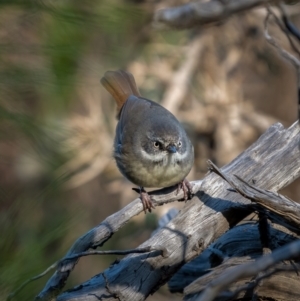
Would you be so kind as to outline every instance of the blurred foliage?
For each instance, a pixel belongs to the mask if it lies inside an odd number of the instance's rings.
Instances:
[[[195,147],[196,159],[191,178],[201,178],[206,172],[206,161],[209,157],[221,165],[231,160],[258,137],[275,119],[269,113],[288,124],[294,120],[294,108],[287,104],[296,103],[292,96],[296,94],[294,74],[265,42],[261,31],[262,17],[252,13],[235,18],[221,26],[204,30],[157,32],[151,26],[151,13],[163,4],[157,1],[102,0],[96,1],[26,0],[0,0],[0,226],[2,233],[0,241],[0,295],[3,300],[24,281],[40,273],[63,256],[78,237],[137,196],[131,190],[132,185],[122,177],[116,168],[111,155],[115,122],[115,106],[109,95],[100,86],[99,80],[106,70],[127,69],[134,74],[143,96],[167,103],[167,92],[178,85],[174,78],[184,69],[194,42],[200,36],[201,54],[193,58],[191,71],[185,85],[186,91],[179,101],[175,114],[186,126]],[[156,216],[166,207],[156,209],[154,214],[139,217],[130,222],[105,245],[105,249],[117,249],[134,248],[146,240],[156,225]],[[88,279],[109,265],[115,257],[98,257],[80,259],[68,283],[69,287]],[[15,299],[32,300],[46,282],[47,277],[28,285]],[[300,195],[296,189],[294,195]]]
[[[0,185],[0,225],[2,232],[0,243],[0,294],[3,301],[6,296],[24,281],[39,273],[62,256],[72,244],[78,235],[95,224],[87,221],[88,215],[83,202],[79,204],[68,191],[64,191],[62,185],[70,175],[62,174],[58,176],[55,171],[74,155],[74,151],[62,152],[61,147],[70,129],[62,125],[69,111],[78,104],[77,85],[89,85],[80,73],[85,69],[91,68],[97,82],[107,68],[122,66],[141,45],[132,43],[140,29],[145,23],[146,15],[141,9],[125,1],[0,1],[0,98],[0,116],[1,120],[0,135],[1,160],[0,165],[1,176]],[[16,297],[25,300],[32,300],[45,283],[45,279],[29,285]],[[94,57],[97,65],[86,63],[89,57]]]

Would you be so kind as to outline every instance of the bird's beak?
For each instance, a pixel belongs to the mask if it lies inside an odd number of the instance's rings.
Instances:
[[[177,152],[177,148],[173,145],[168,145],[167,148],[166,148],[169,153],[176,153]]]

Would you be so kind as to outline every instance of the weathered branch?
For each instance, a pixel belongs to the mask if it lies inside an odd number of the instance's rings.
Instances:
[[[128,222],[133,217],[139,214],[143,211],[143,207],[139,197],[119,211],[110,216],[97,226],[79,238],[70,249],[67,253],[64,258],[61,259],[62,264],[59,265],[57,270],[49,280],[44,288],[36,298],[38,300],[49,300],[54,296],[58,295],[63,288],[68,277],[78,261],[78,257],[77,254],[84,252],[91,248],[95,248],[101,246],[116,232]],[[151,196],[154,204],[158,206],[174,201],[183,199],[183,193],[182,191],[177,194],[177,188],[171,187],[155,191],[149,193]],[[193,193],[196,193],[200,188],[202,181],[191,182],[193,188]],[[75,258],[70,260],[74,254]]]
[[[156,12],[154,16],[154,24],[157,26],[165,26],[173,28],[181,29],[185,29],[193,27],[222,21],[232,15],[244,11],[270,3],[276,1],[266,0],[241,0],[237,1],[233,0],[228,0],[226,1],[191,2],[181,6],[170,8],[163,9]]]
[[[251,185],[247,183],[237,175],[234,176],[224,173],[211,162],[209,160],[209,168],[220,176],[226,181],[238,192],[244,197],[245,197],[280,216],[300,229],[300,204],[297,203],[277,193],[259,188]]]
[[[194,39],[191,42],[187,47],[185,58],[185,60],[178,70],[174,74],[170,82],[169,86],[165,92],[161,104],[175,115],[183,99],[186,95],[188,91],[190,81],[198,66],[197,63],[202,54],[206,44],[207,37],[203,36],[199,36]]]
[[[229,267],[235,266],[246,262],[250,259],[253,261],[263,255],[263,247],[260,239],[259,226],[257,220],[255,219],[256,215],[247,216],[247,221],[232,228],[223,235],[212,244],[199,256],[190,262],[184,265],[171,279],[168,283],[169,288],[171,292],[184,292],[185,296],[191,297],[195,294],[199,294],[212,280],[216,278]],[[270,228],[270,247],[272,250],[278,248],[280,244],[291,242],[300,237],[289,231],[285,228],[275,223],[271,223]],[[230,287],[231,292],[236,287]],[[250,279],[244,279],[245,282]]]
[[[231,190],[226,182],[214,174],[210,174],[203,181],[201,189],[196,195],[181,211],[175,218],[139,247],[150,246],[154,247],[163,245],[169,255],[164,257],[148,254],[136,255],[138,254],[129,255],[119,262],[111,266],[107,270],[81,285],[58,296],[56,300],[96,300],[105,296],[106,300],[115,300],[116,296],[121,300],[143,300],[157,289],[172,276],[179,267],[192,259],[205,249],[232,226],[244,218],[250,212],[249,201]],[[285,130],[280,124],[275,124],[255,143],[232,162],[221,170],[227,173],[238,174],[247,181],[255,180],[257,185],[266,189],[278,190],[289,184],[300,175],[300,150],[298,146],[300,142],[300,129],[297,123]],[[115,227],[113,223],[118,221],[110,219],[110,227]],[[138,212],[142,212],[142,206],[137,200],[139,208]],[[38,299],[46,299],[40,294]],[[46,289],[51,289],[48,283]],[[122,214],[126,214],[127,207]]]
[[[201,294],[197,300],[200,301],[211,301],[218,296],[220,292],[224,290],[231,284],[241,279],[256,276],[261,272],[265,271],[274,266],[278,263],[285,260],[292,259],[300,256],[300,239],[281,248],[276,250],[272,253],[268,255],[262,257],[254,262],[250,262],[246,264],[240,265],[234,268],[227,270],[209,284],[205,290]]]
[[[275,300],[299,300],[300,296],[299,290],[293,290],[293,287],[298,287],[299,279],[297,271],[300,265],[287,263],[277,264],[266,271],[257,272],[259,274],[252,276],[244,276],[227,285],[225,289],[219,292],[217,300],[219,301],[242,299],[250,300],[253,296],[254,290],[256,287],[255,295],[258,299]],[[243,266],[244,268],[256,262],[250,256],[244,256],[240,257],[234,257],[227,260],[222,264],[216,268],[210,273],[200,278],[186,288],[185,293],[184,301],[189,301],[202,300],[201,292],[211,283],[217,278],[226,273],[234,272],[234,268]],[[277,290],[273,290],[275,286]]]

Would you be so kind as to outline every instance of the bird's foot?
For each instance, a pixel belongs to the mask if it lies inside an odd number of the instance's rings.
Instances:
[[[179,193],[181,189],[183,190],[184,194],[184,200],[186,201],[192,198],[193,193],[192,192],[192,186],[190,182],[185,178],[186,179],[184,179],[180,182],[178,183],[177,194]]]
[[[138,187],[140,188],[131,188],[135,191],[139,193],[140,193],[140,198],[142,202],[144,211],[146,215],[147,209],[149,212],[153,211],[151,210],[156,208],[155,207],[152,201],[150,196],[145,190],[143,187]]]

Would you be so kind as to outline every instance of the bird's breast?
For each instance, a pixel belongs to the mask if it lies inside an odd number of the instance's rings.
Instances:
[[[178,153],[170,154],[167,152],[160,152],[156,154],[150,154],[142,150],[137,157],[115,154],[115,158],[118,166],[123,175],[129,179],[132,182],[139,186],[146,187],[165,187],[175,185],[184,179],[190,170],[192,162],[188,157],[188,152],[183,154]]]

